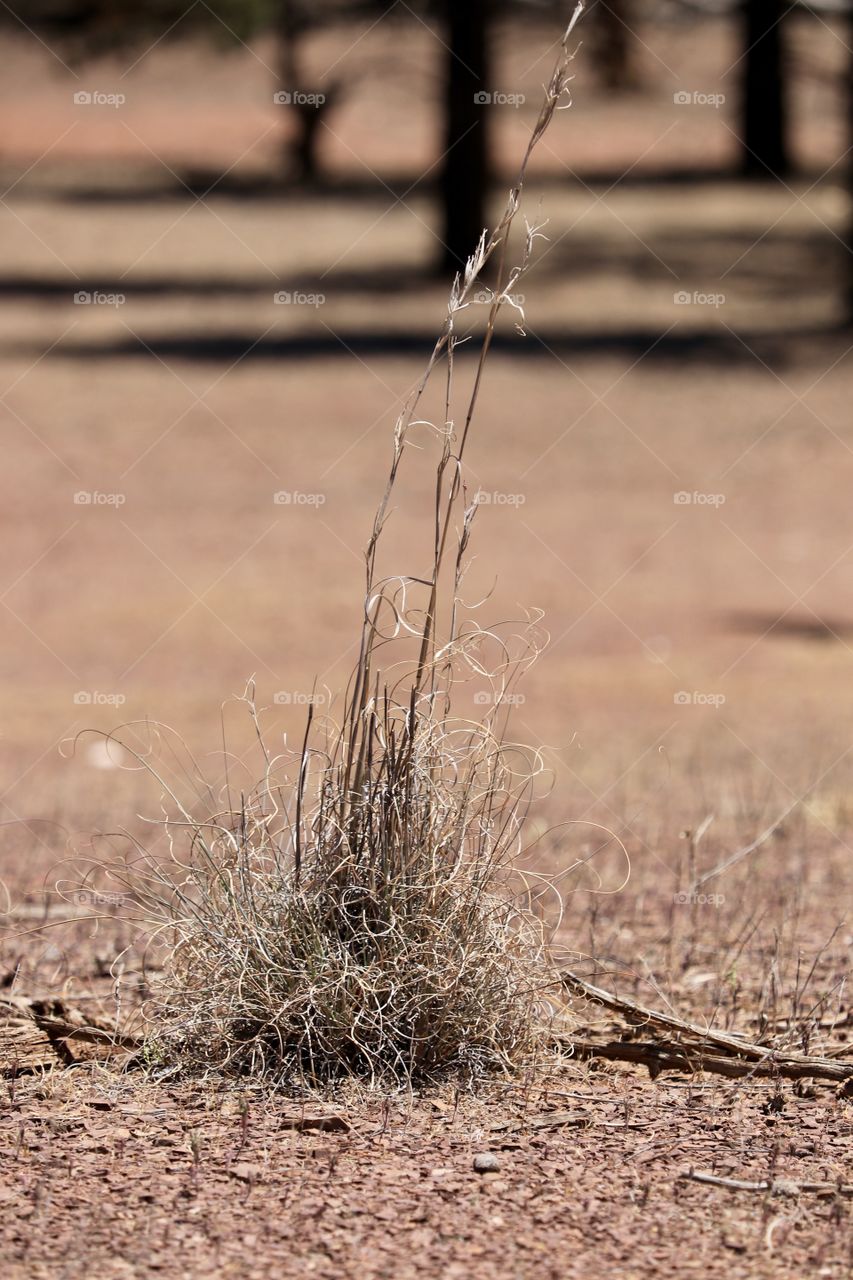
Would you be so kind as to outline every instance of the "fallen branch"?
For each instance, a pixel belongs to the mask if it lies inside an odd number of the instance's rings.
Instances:
[[[346,1117],[337,1113],[330,1113],[321,1115],[309,1115],[301,1114],[294,1116],[285,1116],[277,1118],[277,1123],[279,1128],[301,1131],[341,1132],[349,1134],[352,1126]]]
[[[20,1030],[32,1025],[43,1035],[54,1055],[65,1066],[75,1065],[77,1061],[70,1046],[76,1042],[106,1049],[136,1050],[142,1042],[136,1037],[93,1022],[80,1011],[69,1007],[57,999],[29,999],[21,997],[0,996],[0,1021]],[[20,1061],[19,1055],[22,1048],[29,1059],[38,1046],[21,1044],[13,1033],[6,1048],[6,1036],[0,1038],[0,1058],[10,1057],[9,1063],[0,1059],[0,1075],[7,1076],[20,1074],[34,1064]]]
[[[708,1052],[700,1046],[653,1042],[617,1041],[602,1043],[563,1036],[560,1043],[563,1047],[572,1050],[578,1059],[601,1058],[613,1061],[623,1061],[646,1066],[652,1079],[667,1069],[690,1074],[702,1071],[718,1074],[731,1079],[756,1078],[786,1078],[791,1079],[818,1078],[843,1083],[853,1080],[853,1064],[844,1064],[825,1059],[804,1057],[792,1060],[769,1053],[761,1061],[743,1060]]]
[[[664,1013],[657,1012],[628,999],[618,997],[585,981],[568,970],[561,974],[562,983],[570,990],[590,1001],[619,1013],[632,1025],[662,1027],[677,1034],[678,1041],[643,1043],[617,1041],[602,1045],[591,1041],[570,1040],[578,1056],[597,1056],[618,1060],[638,1062],[648,1066],[653,1076],[667,1069],[694,1071],[705,1070],[733,1078],[752,1076],[783,1077],[793,1079],[820,1078],[843,1083],[853,1080],[853,1064],[805,1055],[780,1052],[767,1047],[753,1044],[732,1034],[715,1031]]]
[[[706,1045],[713,1045],[724,1052],[761,1060],[770,1051],[760,1046],[754,1046],[736,1036],[700,1026],[678,1018],[673,1015],[655,1011],[623,997],[619,997],[582,979],[571,971],[563,971],[560,978],[566,987],[590,1001],[619,1013],[634,1025],[657,1025],[693,1038]]]
[[[797,1182],[785,1179],[753,1181],[721,1177],[705,1172],[695,1172],[691,1170],[678,1175],[680,1179],[720,1187],[731,1190],[755,1192],[768,1192],[775,1195],[794,1196],[805,1193],[823,1196],[836,1196],[853,1197],[853,1185],[839,1182]]]
[[[490,1126],[490,1133],[513,1132],[525,1129],[537,1130],[550,1128],[571,1126],[576,1127],[586,1127],[593,1123],[592,1113],[583,1111],[573,1112],[562,1111],[524,1117],[496,1123]]]

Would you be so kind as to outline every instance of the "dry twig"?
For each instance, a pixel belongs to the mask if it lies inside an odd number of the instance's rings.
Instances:
[[[678,1175],[680,1179],[737,1191],[755,1192],[790,1197],[802,1194],[815,1194],[819,1196],[838,1196],[849,1197],[853,1196],[853,1185],[839,1182],[801,1182],[785,1179],[779,1179],[754,1181],[722,1177],[710,1173],[691,1170]]]
[[[653,1077],[664,1070],[696,1071],[706,1070],[732,1078],[752,1077],[819,1078],[842,1083],[853,1079],[853,1065],[811,1056],[781,1052],[749,1042],[742,1038],[680,1019],[671,1014],[657,1012],[626,998],[619,997],[587,982],[568,970],[560,974],[564,985],[571,991],[620,1014],[633,1026],[660,1027],[677,1034],[677,1041],[642,1043],[634,1041],[597,1042],[573,1038],[564,1040],[580,1057],[598,1057],[647,1065]]]

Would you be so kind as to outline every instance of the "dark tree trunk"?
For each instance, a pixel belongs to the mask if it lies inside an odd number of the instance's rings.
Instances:
[[[327,98],[322,105],[313,105],[296,102],[286,110],[288,117],[297,121],[297,133],[285,141],[283,151],[284,177],[300,183],[313,183],[319,181],[320,171],[318,144],[321,133],[320,126],[325,107],[331,104]],[[276,27],[278,42],[278,68],[279,90],[294,95],[306,90],[300,79],[299,45],[306,32],[305,17],[291,0],[278,0]]]
[[[746,176],[766,179],[785,177],[791,170],[788,131],[788,119],[784,37],[784,16],[789,6],[786,0],[743,0],[743,24],[744,56],[742,66],[742,169]]]
[[[298,182],[310,184],[319,182],[321,175],[318,144],[322,131],[321,126],[326,107],[332,103],[328,100],[321,106],[296,107],[295,113],[299,123],[298,131],[287,149],[287,159],[290,175]]]
[[[443,214],[441,268],[454,272],[460,270],[474,249],[486,223],[486,203],[489,181],[489,125],[492,112],[502,108],[478,99],[478,95],[491,94],[494,89],[490,77],[489,34],[492,0],[444,0],[446,43],[444,154],[440,179],[440,195]]]
[[[846,257],[844,277],[846,282],[846,319],[848,326],[853,327],[853,0],[848,1],[848,18],[846,30],[849,58],[847,72],[846,97],[846,141],[851,149],[848,153],[846,163],[848,204],[847,218]]]
[[[593,35],[592,56],[603,85],[614,92],[624,92],[638,87],[632,57],[632,38],[631,22],[634,18],[632,0],[600,0],[593,11],[594,22],[589,29]]]

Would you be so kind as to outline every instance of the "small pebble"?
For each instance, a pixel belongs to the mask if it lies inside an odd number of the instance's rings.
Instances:
[[[475,1171],[482,1174],[495,1172],[499,1170],[500,1166],[499,1159],[492,1153],[488,1152],[475,1155],[473,1161],[473,1167]]]

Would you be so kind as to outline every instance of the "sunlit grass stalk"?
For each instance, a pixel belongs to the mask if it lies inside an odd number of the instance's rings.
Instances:
[[[269,752],[252,692],[245,695],[265,758],[265,775],[255,789],[213,816],[195,817],[156,771],[167,803],[171,862],[141,854],[134,873],[136,902],[173,942],[152,1014],[157,1055],[186,1066],[258,1076],[270,1082],[311,1084],[347,1075],[409,1082],[459,1071],[470,1076],[520,1062],[539,1045],[545,1020],[542,997],[555,977],[543,928],[522,906],[512,882],[526,808],[542,766],[539,756],[506,740],[502,693],[538,652],[535,626],[481,628],[461,601],[461,584],[478,501],[466,489],[463,466],[498,317],[507,305],[521,310],[510,294],[527,268],[539,230],[526,224],[516,264],[511,266],[510,241],[531,156],[568,91],[572,33],[582,10],[579,5],[568,28],[518,173],[494,232],[484,234],[450,292],[445,322],[420,380],[396,421],[390,467],[364,554],[365,604],[357,659],[338,724],[309,710],[301,749],[291,758]],[[433,429],[439,444],[432,514],[432,562],[427,575],[379,577],[379,557],[402,462],[414,428]],[[455,420],[460,317],[492,258],[495,285],[462,413]],[[474,676],[489,681],[495,700],[478,720],[453,716],[455,685]],[[424,393],[443,360],[445,420],[437,426],[419,418]]]

